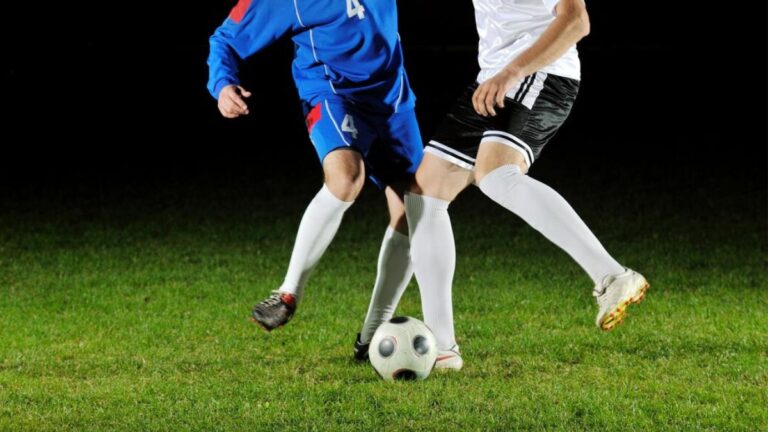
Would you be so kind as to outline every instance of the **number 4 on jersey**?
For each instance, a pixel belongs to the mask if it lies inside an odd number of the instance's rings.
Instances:
[[[351,133],[354,139],[357,139],[358,135],[358,131],[354,123],[353,117],[348,114],[346,114],[342,122],[341,128],[343,132],[347,132]]]
[[[351,18],[357,16],[361,20],[365,18],[364,14],[366,9],[360,4],[359,0],[346,0],[348,17]]]

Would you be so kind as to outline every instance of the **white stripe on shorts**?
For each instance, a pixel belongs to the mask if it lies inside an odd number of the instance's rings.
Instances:
[[[527,90],[522,99],[521,103],[529,109],[533,109],[532,108],[541,92],[544,87],[544,83],[547,77],[547,73],[543,72],[536,72],[534,77],[534,81]]]
[[[530,168],[533,162],[533,154],[529,146],[522,141],[512,135],[505,132],[497,131],[486,131],[480,143],[487,142],[494,142],[504,144],[517,151],[523,155],[527,165]]]
[[[427,145],[424,150],[425,151],[463,168],[469,170],[473,170],[475,159],[469,157],[444,145],[432,140]]]

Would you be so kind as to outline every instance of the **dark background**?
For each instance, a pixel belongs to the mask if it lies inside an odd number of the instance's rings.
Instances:
[[[242,71],[244,85],[254,92],[250,117],[230,122],[219,117],[215,102],[206,92],[208,36],[225,17],[235,1],[208,2],[35,4],[3,5],[3,119],[2,194],[19,196],[75,185],[81,190],[130,184],[213,183],[224,185],[232,181],[253,181],[281,175],[320,178],[320,170],[306,135],[290,73],[291,41],[284,41],[253,57]],[[629,2],[598,0],[588,2],[593,32],[579,45],[583,67],[582,91],[571,118],[531,172],[557,177],[559,167],[595,172],[612,165],[611,174],[626,172],[637,178],[637,188],[650,179],[672,178],[681,183],[680,192],[701,180],[730,179],[732,185],[766,193],[766,5],[762,2],[726,9],[680,2]],[[471,1],[400,0],[400,26],[407,66],[418,100],[418,115],[426,138],[459,93],[476,75],[476,35]]]

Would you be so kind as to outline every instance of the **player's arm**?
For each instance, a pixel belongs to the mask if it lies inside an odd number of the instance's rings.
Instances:
[[[473,105],[478,114],[496,116],[494,106],[504,107],[504,99],[507,92],[512,88],[523,78],[537,71],[550,64],[562,56],[575,44],[589,33],[590,26],[589,19],[584,0],[543,0],[547,6],[553,8],[556,17],[536,42],[512,61],[499,73],[479,86],[473,96]]]
[[[233,118],[249,113],[245,99],[251,96],[250,92],[241,87],[238,75],[239,62],[263,49],[286,34],[300,27],[294,7],[294,3],[282,0],[240,0],[229,16],[210,38],[210,53],[208,58],[209,74],[208,89],[212,96],[218,100],[218,107],[224,117]]]

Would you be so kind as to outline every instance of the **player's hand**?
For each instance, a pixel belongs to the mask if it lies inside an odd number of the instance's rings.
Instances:
[[[221,89],[218,100],[218,107],[222,115],[226,118],[236,118],[242,115],[249,115],[249,110],[245,100],[253,94],[242,87],[234,85],[229,85]]]
[[[475,111],[482,116],[496,116],[495,107],[504,108],[504,100],[507,93],[513,87],[524,77],[518,72],[505,68],[496,75],[479,85],[473,95],[472,101]]]

